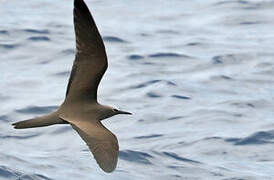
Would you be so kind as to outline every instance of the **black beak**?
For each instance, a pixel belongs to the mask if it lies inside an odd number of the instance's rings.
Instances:
[[[123,114],[132,115],[132,113],[124,111],[119,111],[119,114]]]

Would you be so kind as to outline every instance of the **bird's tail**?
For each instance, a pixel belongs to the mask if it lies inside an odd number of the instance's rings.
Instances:
[[[48,115],[43,116],[27,120],[17,122],[12,124],[16,130],[17,129],[32,128],[39,127],[48,126],[56,124],[62,124],[66,123],[65,121],[60,118],[59,117],[57,112],[55,112]]]

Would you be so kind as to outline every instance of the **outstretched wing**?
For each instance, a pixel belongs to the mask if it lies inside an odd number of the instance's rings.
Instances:
[[[101,79],[105,72],[108,66],[104,43],[99,33],[95,23],[91,14],[90,13],[88,8],[83,0],[74,0],[74,22],[76,41],[76,54],[70,77],[69,82],[67,87],[66,98],[77,99],[84,99],[88,98],[92,100],[97,100],[97,89]]]
[[[100,167],[106,172],[111,172],[115,170],[117,163],[119,151],[119,148],[118,141],[115,135],[102,125],[99,121],[95,122],[81,121],[73,121],[71,124],[72,126],[86,143]]]

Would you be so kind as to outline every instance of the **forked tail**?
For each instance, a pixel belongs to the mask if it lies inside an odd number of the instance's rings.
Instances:
[[[17,129],[32,128],[39,127],[48,126],[56,124],[64,124],[67,122],[59,118],[57,111],[48,115],[43,116],[27,120],[17,122],[12,124],[16,130]]]

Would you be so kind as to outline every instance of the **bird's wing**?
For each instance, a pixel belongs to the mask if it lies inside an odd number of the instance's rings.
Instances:
[[[95,122],[81,121],[73,121],[72,123],[71,121],[72,128],[76,130],[83,140],[85,141],[97,162],[102,169],[106,172],[111,172],[116,168],[119,151],[119,148],[118,141],[115,135],[112,133],[106,128],[99,121]]]
[[[76,54],[70,77],[69,82],[67,88],[66,97],[73,99],[84,99],[88,98],[91,100],[97,100],[97,89],[101,79],[105,72],[108,66],[104,43],[99,33],[95,23],[91,14],[88,8],[83,0],[74,0],[74,22],[76,41]]]

